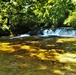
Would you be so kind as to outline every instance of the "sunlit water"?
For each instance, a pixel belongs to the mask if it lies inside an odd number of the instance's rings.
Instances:
[[[33,37],[33,38],[27,38],[29,37],[30,37],[27,33],[27,35],[24,34],[22,35],[20,35],[19,38],[22,37],[26,37],[26,36],[28,37],[26,38],[24,38],[16,40],[12,39],[12,41],[8,40],[0,40],[1,41],[0,44],[0,51],[1,49],[0,56],[0,74],[3,75],[76,75],[76,39],[74,38],[68,38],[70,39],[66,38],[67,39],[63,38],[49,38],[43,39],[38,37],[38,38]],[[49,37],[51,33],[52,34],[57,30],[53,30],[53,33],[52,30],[49,31]],[[43,32],[46,32],[46,37],[47,35],[48,29],[45,31]],[[14,37],[12,38],[18,38],[18,36]],[[74,50],[75,50],[75,52],[71,52]],[[41,35],[45,35],[43,34],[41,33]],[[69,50],[70,50],[71,50],[70,53]],[[66,52],[64,51],[68,51],[68,52]],[[59,34],[60,30],[58,33]],[[7,53],[8,52],[10,53]]]

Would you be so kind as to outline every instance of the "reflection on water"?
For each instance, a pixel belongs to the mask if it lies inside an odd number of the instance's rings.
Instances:
[[[76,38],[47,38],[31,37],[25,37],[27,38],[23,38],[8,40],[10,39],[4,40],[0,40],[0,74],[3,75],[76,75]],[[71,51],[68,50],[72,49],[71,50]]]
[[[49,60],[45,60],[47,59],[43,60],[39,59],[36,57],[34,57],[28,56],[26,52],[25,52],[22,54],[18,52],[14,53],[16,52],[10,54],[6,53],[1,56],[1,53],[0,56],[0,74],[3,75],[15,75],[13,74],[18,75],[41,75],[39,74],[44,75],[76,75],[76,63],[70,62],[72,61],[68,62],[64,62],[64,59],[63,62],[61,62],[54,60],[55,61]],[[62,58],[57,58],[60,60],[65,57],[60,57]],[[70,57],[69,55],[68,57]],[[66,60],[66,57],[65,58]]]

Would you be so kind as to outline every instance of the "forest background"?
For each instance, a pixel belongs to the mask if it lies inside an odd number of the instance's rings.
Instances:
[[[71,28],[76,29],[76,1],[74,0],[0,0],[0,36],[4,36],[15,35],[27,33],[27,32],[35,29],[36,31],[36,29],[49,28],[65,27],[73,27]]]

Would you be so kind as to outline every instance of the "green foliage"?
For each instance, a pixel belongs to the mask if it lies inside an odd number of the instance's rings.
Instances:
[[[71,14],[71,13],[75,11],[76,6],[75,2],[72,1],[74,0],[15,0],[3,1],[1,0],[0,9],[0,28],[3,30],[2,28],[5,28],[2,26],[6,25],[6,28],[5,29],[10,31],[13,34],[19,34],[27,32],[29,30],[31,30],[35,28],[46,27],[61,27],[65,25],[66,23],[66,25],[70,24],[68,25],[73,26],[75,27],[76,26],[74,20],[76,18],[72,18],[73,19],[68,21],[66,20],[69,20],[66,18],[71,18],[71,15],[72,16],[76,14],[69,15]],[[63,21],[67,21],[67,22],[65,22]]]
[[[70,10],[70,14],[67,18],[66,20],[65,18],[64,24],[65,24],[74,28],[75,30],[76,28],[76,16],[75,18],[76,14],[76,2],[73,1],[72,6],[71,7],[75,10],[71,11]]]
[[[64,24],[66,24],[73,27],[75,30],[76,28],[76,12],[72,12],[72,14],[65,20]]]
[[[10,33],[8,23],[8,16],[7,12],[8,2],[7,3],[5,2],[1,2],[0,7],[0,35],[10,35]]]

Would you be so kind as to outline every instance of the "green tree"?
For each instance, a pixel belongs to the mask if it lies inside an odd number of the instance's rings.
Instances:
[[[41,28],[46,27],[50,28],[52,27],[56,27],[69,26],[67,25],[74,27],[76,26],[75,21],[75,17],[74,17],[76,14],[75,15],[76,10],[74,9],[76,9],[76,5],[74,1],[73,3],[74,0],[9,0],[5,1],[1,0],[0,9],[0,30],[2,35],[3,31],[4,33],[6,29],[8,31],[12,34],[17,34],[15,35],[19,34],[28,32],[28,31],[33,29],[36,28]]]
[[[75,18],[76,14],[76,2],[74,1],[73,0],[74,8],[75,6],[74,11],[70,11],[70,14],[66,20],[65,18],[64,24],[65,24],[74,28],[75,30],[76,28],[76,16]]]

